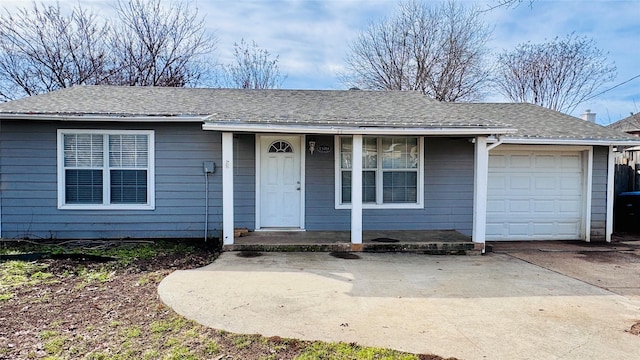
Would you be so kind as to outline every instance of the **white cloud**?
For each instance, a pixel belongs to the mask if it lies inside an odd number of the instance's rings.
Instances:
[[[192,0],[192,4],[198,7],[200,15],[205,16],[208,28],[216,33],[218,40],[218,60],[224,63],[232,60],[233,44],[243,38],[248,41],[255,41],[261,47],[280,57],[281,71],[289,75],[283,86],[287,88],[330,89],[344,88],[336,79],[336,73],[343,69],[349,42],[372,21],[380,20],[395,10],[396,1],[372,0],[244,0],[229,1]],[[526,2],[514,9],[500,8],[485,13],[485,20],[495,29],[490,45],[494,53],[514,47],[521,42],[540,42],[574,32],[594,38],[600,48],[609,53],[609,57],[618,66],[618,78],[611,86],[640,74],[640,0],[624,1],[617,0],[559,1],[536,0],[530,8]],[[637,112],[640,101],[640,78],[577,107],[573,115],[578,115],[588,108],[597,113],[599,119],[625,117],[632,111]],[[80,0],[82,7],[93,9],[106,16],[113,13],[113,0]],[[20,0],[0,0],[0,6],[12,9],[31,5]],[[75,6],[79,0],[43,0],[48,4],[59,2],[63,8]],[[478,5],[484,7],[496,0],[483,0]],[[489,100],[500,99],[494,95]]]

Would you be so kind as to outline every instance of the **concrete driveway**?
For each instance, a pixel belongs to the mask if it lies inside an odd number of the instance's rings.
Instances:
[[[520,248],[515,251],[505,249],[482,256],[432,256],[408,254],[359,254],[359,259],[336,258],[326,253],[265,253],[260,257],[246,258],[232,252],[223,253],[213,264],[200,269],[174,272],[160,283],[159,292],[162,301],[179,313],[204,325],[237,333],[253,333],[310,340],[341,341],[463,359],[640,359],[640,337],[627,332],[640,318],[640,278],[620,286],[622,295],[595,285],[597,279],[581,280],[578,275],[600,271],[584,268],[599,262],[578,261],[563,263],[562,267],[572,269],[573,273],[568,276],[543,264],[537,266],[535,257],[551,263],[548,256],[575,255],[575,251],[546,251]],[[634,263],[629,267],[638,272],[640,264]]]

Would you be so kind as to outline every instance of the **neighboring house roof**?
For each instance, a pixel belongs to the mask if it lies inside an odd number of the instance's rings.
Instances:
[[[502,135],[510,139],[534,140],[627,142],[639,140],[621,132],[538,106],[524,103],[448,103],[435,101],[418,92],[406,91],[322,90],[267,90],[100,86],[77,86],[70,88],[0,104],[0,118],[81,120],[86,119],[101,121],[167,121],[205,121],[204,129],[221,129],[226,131],[254,129],[272,130],[295,129],[301,131],[327,129],[337,134],[346,129],[400,129],[406,132],[430,134],[455,134],[457,130],[469,133]]]
[[[631,115],[630,116],[613,123],[607,126],[608,128],[617,130],[629,133],[640,133],[640,113],[636,113]]]

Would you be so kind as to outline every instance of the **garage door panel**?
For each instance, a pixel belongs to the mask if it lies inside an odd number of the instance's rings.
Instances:
[[[530,201],[529,199],[526,199],[522,200],[510,200],[508,203],[508,207],[509,211],[513,214],[525,213],[529,213],[531,211],[530,206]]]
[[[562,201],[558,201],[559,207],[559,212],[569,214],[576,214],[580,212],[582,204],[578,201],[574,200],[560,200]]]
[[[493,156],[495,155],[490,156],[489,161],[489,167],[500,168],[504,168],[506,164],[506,155],[501,155],[497,154],[497,155]]]
[[[527,190],[531,189],[531,178],[527,176],[520,175],[520,176],[516,175],[507,180],[509,185],[509,189],[512,190],[519,190],[517,191]]]
[[[536,222],[532,224],[533,232],[533,234],[538,237],[541,237],[546,235],[547,234],[551,234],[555,232],[554,226],[554,222]]]
[[[583,186],[583,164],[581,152],[558,152],[532,150],[520,151],[498,151],[490,154],[487,212],[487,240],[527,240],[578,239],[581,235],[584,203]]]
[[[496,234],[497,238],[502,239],[507,239],[508,237],[508,233],[507,224],[500,222],[502,223],[487,223],[486,229],[488,233]]]
[[[552,176],[541,176],[533,179],[535,184],[534,187],[535,190],[548,190],[552,191],[556,189],[557,187],[556,181],[556,177]]]
[[[554,156],[546,155],[539,155],[535,157],[535,162],[534,162],[536,170],[537,169],[551,169],[556,167],[556,159]]]
[[[530,227],[529,223],[525,223],[511,222],[512,223],[507,223],[506,225],[508,229],[508,235],[511,236],[526,236],[531,233],[530,232]]]
[[[582,181],[581,176],[577,176],[568,175],[560,177],[560,179],[559,188],[564,191],[570,191],[579,192],[581,189]]]
[[[553,214],[555,211],[556,202],[551,200],[534,200],[534,212],[537,213],[548,213]]]
[[[516,169],[526,169],[531,168],[531,156],[529,155],[524,154],[522,155],[510,155],[508,158],[508,163],[511,168]]]
[[[558,223],[557,226],[557,233],[562,236],[571,237],[575,235],[577,232],[578,234],[580,230],[575,221],[573,222],[566,222]]]
[[[502,175],[499,175],[495,174],[497,175],[490,175],[488,181],[488,191],[491,192],[492,190],[497,191],[503,191],[506,187],[506,176]]]
[[[507,203],[503,200],[488,200],[487,205],[487,213],[503,213],[506,208],[505,204]]]
[[[582,166],[581,157],[580,155],[574,155],[561,155],[561,167],[564,168],[571,169],[580,170]]]

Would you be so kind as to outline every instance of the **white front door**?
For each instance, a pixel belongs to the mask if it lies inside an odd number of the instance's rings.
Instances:
[[[259,223],[260,228],[301,228],[301,194],[302,190],[301,183],[301,141],[299,136],[261,136],[259,141],[260,147],[260,173],[259,180],[260,184]]]

